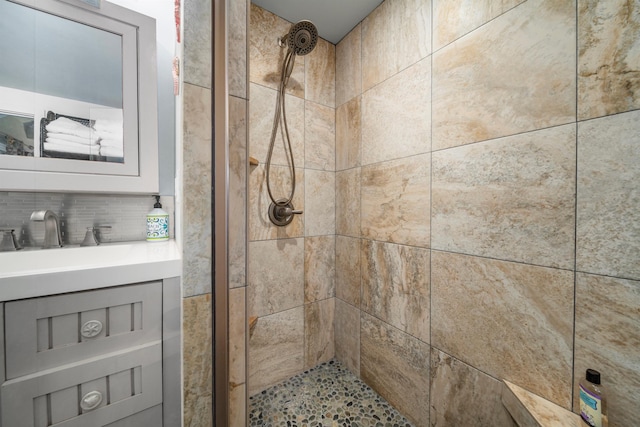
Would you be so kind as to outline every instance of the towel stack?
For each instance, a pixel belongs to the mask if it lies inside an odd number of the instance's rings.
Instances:
[[[80,123],[64,117],[60,117],[46,125],[47,135],[46,139],[43,145],[44,150],[89,155],[98,155],[100,148],[98,141],[98,137],[92,134],[92,129]]]
[[[94,122],[95,135],[99,138],[100,150],[100,154],[104,156],[115,157],[124,157],[123,132],[123,122],[120,120],[98,119]]]

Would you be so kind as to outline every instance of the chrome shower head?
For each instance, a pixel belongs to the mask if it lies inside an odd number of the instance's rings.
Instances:
[[[318,38],[318,31],[314,24],[310,21],[306,20],[302,20],[292,26],[288,33],[284,36],[282,41],[292,50],[295,55],[303,56],[311,52],[316,46]]]

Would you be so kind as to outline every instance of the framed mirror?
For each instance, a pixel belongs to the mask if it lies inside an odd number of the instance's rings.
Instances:
[[[158,192],[157,149],[157,114],[155,21],[151,18],[104,1],[99,9],[52,0],[0,0],[0,49],[4,57],[0,64],[0,190],[45,191],[134,192]]]

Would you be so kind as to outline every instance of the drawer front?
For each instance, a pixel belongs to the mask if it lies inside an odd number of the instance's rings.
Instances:
[[[70,427],[105,426],[162,403],[162,343],[158,341],[140,346],[134,350],[127,350],[108,354],[83,363],[74,364],[5,382],[2,386],[2,425],[16,427]]]
[[[6,364],[6,378],[10,379],[75,362],[110,352],[161,339],[162,329],[162,286],[161,281],[141,284],[9,302],[5,304]]]

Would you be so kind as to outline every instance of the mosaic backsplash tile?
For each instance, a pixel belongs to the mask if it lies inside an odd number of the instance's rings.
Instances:
[[[44,239],[44,223],[30,220],[31,213],[40,210],[51,210],[59,217],[64,245],[78,245],[83,241],[87,228],[102,225],[112,226],[108,229],[101,229],[98,233],[99,242],[107,243],[142,240],[146,240],[146,214],[153,209],[155,198],[150,195],[123,195],[101,194],[6,192],[0,192],[0,227],[13,227],[22,247],[41,247]],[[170,213],[169,227],[170,237],[174,237],[174,197],[161,196],[161,202],[164,210]]]

